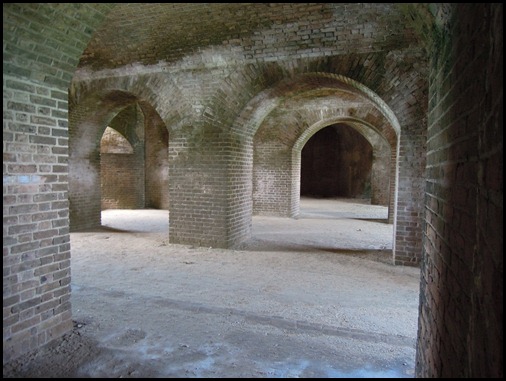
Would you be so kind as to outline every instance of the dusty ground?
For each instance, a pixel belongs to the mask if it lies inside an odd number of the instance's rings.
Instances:
[[[40,351],[22,357],[4,366],[3,377],[197,377],[236,378],[253,377],[272,378],[321,377],[413,377],[419,296],[419,269],[391,265],[392,226],[379,221],[386,218],[386,208],[342,200],[302,199],[300,219],[253,217],[253,238],[235,250],[228,250],[169,244],[167,240],[168,223],[167,212],[156,210],[109,210],[103,212],[103,230],[90,232],[71,233],[73,331]]]

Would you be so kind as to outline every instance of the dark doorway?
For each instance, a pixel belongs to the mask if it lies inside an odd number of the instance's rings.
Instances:
[[[301,196],[328,198],[337,197],[371,199],[371,174],[373,155],[372,145],[357,131],[345,124],[337,124],[322,129],[313,135],[302,149],[301,158]]]

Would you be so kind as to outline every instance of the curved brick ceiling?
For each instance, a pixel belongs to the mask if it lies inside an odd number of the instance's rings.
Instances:
[[[137,3],[121,3],[114,6],[93,36],[82,56],[79,65],[94,70],[117,68],[132,63],[148,65],[164,62],[174,62],[185,56],[198,52],[207,47],[219,47],[231,51],[241,59],[249,59],[260,50],[272,50],[271,55],[276,58],[283,54],[302,54],[311,48],[310,42],[295,37],[306,32],[310,37],[320,34],[318,43],[331,54],[342,54],[352,51],[377,51],[403,47],[419,43],[413,23],[414,5],[378,4],[300,3],[255,3],[251,4],[225,3],[212,4],[170,3],[151,4]],[[356,45],[358,40],[367,42],[361,46]],[[302,22],[302,17],[309,21]]]

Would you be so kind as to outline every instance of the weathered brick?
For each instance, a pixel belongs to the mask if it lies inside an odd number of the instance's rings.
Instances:
[[[12,80],[7,80],[6,83],[7,88],[9,88],[17,90],[25,91],[29,93],[34,93],[35,91],[35,86],[31,84],[21,82]]]
[[[15,333],[31,327],[37,325],[40,321],[40,315],[36,315],[26,320],[22,321],[19,322],[19,323],[12,325],[11,329],[12,333]]]
[[[31,95],[30,97],[30,101],[35,104],[38,104],[47,106],[52,107],[56,107],[56,103],[57,104],[55,100],[34,95]]]
[[[335,117],[349,117],[377,128],[392,148],[389,197],[391,211],[396,206],[396,262],[415,266],[422,258],[435,264],[423,273],[437,281],[422,283],[417,375],[434,377],[453,376],[498,376],[490,371],[498,361],[493,354],[501,352],[496,338],[503,337],[497,323],[485,313],[497,309],[488,299],[502,288],[488,263],[502,264],[502,228],[502,6],[495,4],[272,4],[251,4],[224,22],[211,4],[206,6],[206,22],[186,16],[200,11],[201,5],[171,4],[171,26],[182,33],[167,34],[155,48],[139,49],[131,48],[131,20],[140,19],[144,4],[51,5],[12,3],[4,6],[4,152],[13,156],[4,156],[4,195],[21,194],[4,207],[9,229],[19,235],[4,238],[5,255],[30,253],[35,250],[57,250],[60,256],[70,255],[65,219],[55,223],[54,231],[42,223],[36,225],[39,242],[29,242],[33,235],[22,230],[50,206],[78,228],[100,225],[101,201],[118,206],[122,203],[168,205],[169,193],[171,202],[171,241],[226,246],[248,236],[252,210],[251,187],[257,200],[263,186],[265,200],[291,214],[297,211],[298,192],[296,174],[301,172],[300,161],[290,156],[296,134],[318,123],[330,121],[327,105],[319,107],[313,119],[303,103],[309,100],[308,94],[330,94],[334,103],[356,84],[329,80],[332,74],[357,82],[362,98],[370,88],[378,113],[334,109]],[[100,131],[109,121],[106,115],[138,97],[144,103],[138,126],[120,127],[130,112],[119,113],[116,128],[146,133],[134,145],[134,156],[114,165],[127,171],[114,177],[116,185],[127,184],[129,192],[107,188],[108,198],[100,198],[100,178],[87,186],[87,181],[103,169],[112,179],[113,165],[99,154]],[[70,304],[55,308],[56,317],[44,311],[44,326],[32,321],[36,334],[28,326],[16,325],[17,335],[4,342],[5,359],[47,341],[71,327]],[[132,98],[122,95],[84,106],[79,101],[94,99],[103,86],[125,90]],[[168,143],[169,157],[159,161],[152,152],[141,152],[142,145],[159,141]],[[271,162],[279,168],[260,169],[253,153],[279,153]],[[158,165],[170,169],[170,183],[164,186],[148,169]],[[35,209],[19,204],[33,202],[36,195],[60,191],[56,200],[40,200]],[[146,109],[150,102],[166,112],[168,126],[153,117],[157,113]],[[111,36],[107,26],[99,27],[106,14],[121,23]],[[96,145],[66,166],[68,153],[74,154],[92,141]],[[254,138],[286,145],[259,151]],[[87,141],[76,143],[76,126],[86,126]],[[34,276],[28,271],[13,275],[9,269],[8,278],[29,281]],[[118,76],[103,79],[93,71],[104,67]],[[150,5],[152,14],[165,15],[167,4]],[[152,65],[166,63],[171,73],[153,73]],[[79,74],[91,76],[81,84],[73,71],[80,64],[85,70]],[[206,46],[214,46],[221,53],[218,61],[213,54],[202,54]],[[150,134],[154,126],[170,130],[170,136]],[[305,83],[303,76],[309,73],[327,73]],[[465,289],[474,300],[457,300]],[[186,29],[198,32],[185,35],[184,48],[179,38]],[[67,88],[71,88],[71,110],[68,116]],[[398,122],[400,132],[382,127]],[[15,323],[11,318],[5,331],[11,334]],[[54,161],[34,154],[60,156]],[[54,232],[54,239],[44,239],[47,230]],[[280,100],[284,108],[269,111]],[[67,196],[73,201],[71,206],[62,202]],[[75,165],[91,172],[73,171]],[[286,103],[299,97],[299,105]],[[431,226],[422,232],[423,220]],[[236,135],[245,142],[232,143]],[[449,163],[455,166],[446,177]],[[29,307],[23,315],[31,319]],[[86,116],[87,108],[96,112]],[[466,320],[473,329],[463,326]]]
[[[56,126],[56,120],[52,118],[47,117],[37,116],[32,115],[30,118],[31,123],[35,124],[52,126]],[[51,143],[49,144],[53,144],[55,143]],[[38,142],[36,141],[35,141],[36,143]]]

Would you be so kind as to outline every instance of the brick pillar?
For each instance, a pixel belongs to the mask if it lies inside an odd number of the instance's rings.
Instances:
[[[171,181],[169,183],[170,216],[169,239],[171,243],[184,244],[213,247],[227,247],[227,160],[226,153],[219,148],[227,145],[220,139],[216,139],[210,132],[204,136],[199,136],[200,132],[205,135],[206,127],[200,127],[184,135],[179,131],[171,133],[169,144],[169,172]]]
[[[418,265],[421,259],[422,247],[422,234],[424,207],[423,208],[425,182],[424,178],[425,164],[425,136],[421,134],[419,125],[411,126],[404,125],[400,140],[399,156],[398,163],[398,185],[396,209],[396,221],[394,225],[395,233],[394,263],[404,265]]]
[[[69,145],[69,190],[70,212],[70,225],[71,231],[77,231],[85,229],[96,228],[101,226],[101,196],[100,155],[99,136],[102,136],[98,131],[105,129],[105,125],[101,128],[99,124],[91,122],[86,125],[79,124],[74,130],[71,123],[70,133],[71,135]]]
[[[3,196],[4,233],[3,237],[4,291],[4,361],[36,348],[71,329],[70,282],[70,250],[68,220],[67,181],[67,166],[66,93],[49,85],[10,76],[4,73]]]
[[[30,351],[35,350],[64,334],[72,328],[70,296],[70,251],[68,185],[68,124],[67,120],[68,98],[68,86],[79,57],[95,28],[102,21],[109,6],[82,7],[76,4],[5,3],[3,7],[4,36],[3,79],[4,96],[3,169],[4,234],[3,243],[4,302],[3,327],[3,363]],[[76,29],[76,19],[82,24]]]

